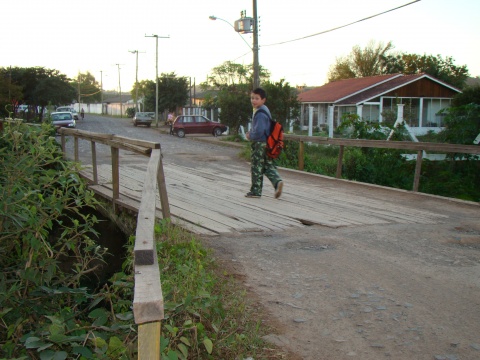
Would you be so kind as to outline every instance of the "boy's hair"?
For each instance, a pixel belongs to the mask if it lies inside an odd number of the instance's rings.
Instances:
[[[253,90],[252,93],[255,94],[259,95],[262,98],[260,99],[265,99],[267,97],[266,92],[264,89],[260,88],[257,88]]]

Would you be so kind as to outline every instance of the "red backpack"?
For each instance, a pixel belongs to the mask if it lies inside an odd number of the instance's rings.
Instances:
[[[284,137],[284,133],[283,126],[278,122],[270,118],[269,114],[265,110],[259,109],[256,113],[260,112],[265,113],[268,117],[270,121],[270,133],[267,138],[266,151],[268,157],[275,159],[279,157],[284,147],[284,143],[283,141]]]

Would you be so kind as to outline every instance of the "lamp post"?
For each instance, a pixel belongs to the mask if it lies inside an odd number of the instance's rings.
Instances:
[[[121,89],[120,72],[120,64],[116,64],[118,68],[118,73],[119,85],[120,105],[120,115],[121,119],[123,117],[122,112],[123,112],[122,101],[122,97],[121,99],[122,94]]]
[[[242,34],[253,33],[253,48],[248,44],[242,36],[242,38],[247,45],[253,53],[253,87],[254,89],[260,86],[260,74],[259,57],[258,34],[258,26],[257,5],[257,1],[253,0],[253,19],[245,16],[245,11],[241,11],[241,19],[235,21],[235,26],[233,26],[227,21],[223,19],[213,16],[208,17],[212,20],[216,20],[218,19],[223,21],[230,25],[237,33]]]
[[[135,111],[136,111],[140,110],[138,108],[138,56],[139,52],[138,50],[134,50],[129,52],[136,54],[136,76],[135,87],[136,91],[135,100]]]
[[[150,36],[145,35],[145,37],[155,37],[156,41],[156,75],[155,79],[156,87],[156,92],[155,111],[155,124],[157,128],[158,126],[158,79],[158,38],[169,38],[169,36],[164,37],[154,34]]]

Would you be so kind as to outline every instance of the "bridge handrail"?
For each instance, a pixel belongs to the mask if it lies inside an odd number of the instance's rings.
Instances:
[[[63,128],[58,130],[62,137],[61,141],[64,157],[66,157],[66,135],[74,136],[74,143],[75,161],[79,161],[78,139],[83,139],[91,142],[93,171],[92,183],[97,184],[96,155],[95,144],[100,143],[111,146],[112,162],[113,202],[115,212],[119,189],[119,149],[130,150],[142,155],[150,157],[147,168],[137,219],[136,238],[134,248],[134,291],[133,310],[135,322],[138,326],[138,359],[160,359],[160,347],[161,321],[164,317],[164,306],[154,232],[156,208],[156,187],[159,191],[163,218],[170,218],[170,213],[163,167],[160,143],[156,143],[133,139],[110,134],[101,134],[80,130]]]
[[[315,143],[325,145],[335,145],[340,146],[337,164],[336,178],[342,178],[342,168],[344,149],[345,146],[395,149],[406,150],[417,150],[416,163],[412,191],[417,192],[419,187],[423,154],[424,151],[437,151],[452,153],[480,154],[480,146],[476,145],[449,144],[441,143],[398,141],[377,140],[328,138],[316,136],[306,136],[285,134],[284,139],[291,141],[299,141],[298,165],[298,169],[304,171],[304,142]]]

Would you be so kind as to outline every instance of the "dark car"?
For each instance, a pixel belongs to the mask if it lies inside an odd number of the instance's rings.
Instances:
[[[150,127],[155,116],[155,113],[151,112],[136,112],[133,118],[133,122],[134,126],[143,125],[147,125],[145,126]]]
[[[65,112],[54,112],[51,114],[52,124],[57,128],[63,127],[74,128],[76,127],[76,123],[73,114],[70,112]]]
[[[210,120],[204,116],[200,115],[179,115],[175,120],[173,126],[173,133],[177,135],[182,138],[187,134],[211,134],[215,136],[221,136],[228,128],[226,125],[216,122]]]

